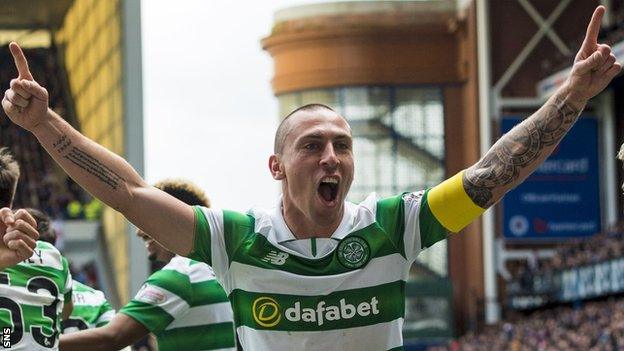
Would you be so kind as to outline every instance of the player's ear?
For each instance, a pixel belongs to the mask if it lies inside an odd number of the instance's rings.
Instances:
[[[281,180],[285,178],[285,176],[281,162],[280,155],[278,154],[274,154],[270,156],[269,161],[269,168],[273,178],[276,180]]]

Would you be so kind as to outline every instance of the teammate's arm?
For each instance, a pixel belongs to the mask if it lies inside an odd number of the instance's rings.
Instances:
[[[61,316],[62,320],[67,320],[70,316],[73,310],[73,301],[70,300],[64,304]]]
[[[102,350],[103,351],[118,350],[137,341],[149,333],[147,328],[127,315],[121,314],[116,314],[114,318],[105,326],[98,328],[90,329],[68,334],[60,335],[59,351],[81,351],[85,350],[96,351]]]
[[[482,208],[488,208],[502,198],[504,194],[519,184],[535,170],[551,153],[578,118],[588,100],[604,89],[621,68],[609,46],[597,42],[602,17],[605,11],[604,6],[599,6],[594,12],[588,27],[584,41],[575,58],[571,73],[562,87],[535,113],[500,138],[485,155],[482,159],[463,173],[462,180],[465,191],[475,204]]]
[[[35,81],[29,70],[27,61],[17,43],[10,43],[10,49],[19,73],[18,78],[11,81],[10,87],[5,93],[2,105],[7,115],[13,122],[30,131],[53,158],[72,178],[93,195],[111,207],[121,212],[129,220],[144,231],[148,233],[169,250],[182,255],[189,254],[193,246],[194,212],[191,207],[169,195],[147,184],[125,160],[79,133],[48,107],[48,92]]]

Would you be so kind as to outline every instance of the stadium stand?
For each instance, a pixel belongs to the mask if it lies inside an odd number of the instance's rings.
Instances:
[[[55,219],[84,218],[84,211],[73,212],[70,204],[87,204],[89,200],[88,195],[58,168],[48,155],[39,145],[35,138],[26,131],[14,125],[4,116],[4,112],[0,112],[0,146],[9,146],[22,168],[22,174],[16,195],[15,207],[35,207],[41,209]],[[63,82],[60,78],[62,70],[57,63],[55,52],[53,48],[28,49],[27,53],[32,60],[31,68],[36,79],[48,88],[53,109],[63,115],[68,115],[68,107],[67,97],[63,95]],[[3,91],[7,89],[10,81],[16,74],[7,46],[0,48],[0,77]]]
[[[101,203],[91,200],[90,196],[60,170],[50,157],[30,133],[16,126],[5,117],[4,111],[0,111],[0,146],[8,146],[21,166],[21,177],[18,186],[14,203],[14,208],[33,207],[41,209],[55,220],[79,219],[98,220],[101,212]],[[68,99],[64,92],[68,91],[62,79],[64,70],[59,65],[55,47],[26,49],[26,54],[32,59],[30,67],[35,78],[49,89],[50,104],[54,110],[65,116],[71,116]],[[3,91],[7,89],[10,80],[16,76],[16,70],[7,46],[1,46],[0,51],[0,79]],[[95,262],[91,261],[77,267],[71,266],[71,271],[77,280],[100,289],[97,273],[94,267]],[[61,238],[63,237],[62,230],[57,229]]]
[[[509,318],[505,321],[494,326],[486,328],[482,333],[469,333],[446,346],[429,347],[429,351],[454,350],[510,350],[514,351],[539,350],[624,350],[624,299],[612,297],[605,301],[591,302],[577,306],[564,306],[551,309],[538,310],[528,316],[518,315]]]
[[[429,351],[452,350],[511,350],[515,351],[534,350],[624,350],[624,289],[620,288],[621,272],[617,268],[624,259],[624,223],[620,223],[603,232],[589,238],[572,240],[557,245],[555,254],[551,259],[540,260],[536,267],[517,262],[511,267],[514,272],[514,280],[506,285],[508,300],[505,320],[475,333],[470,332],[445,346],[429,347]],[[513,297],[525,297],[523,301],[514,304]]]
[[[562,245],[557,248],[555,257],[551,260],[544,261],[542,271],[548,271],[559,270],[594,263],[601,262],[610,259],[619,258],[624,256],[624,244],[622,241],[624,238],[624,222],[603,233],[592,236],[591,239],[579,240],[573,240]]]

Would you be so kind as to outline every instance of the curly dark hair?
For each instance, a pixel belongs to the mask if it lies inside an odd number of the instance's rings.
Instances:
[[[31,208],[24,208],[32,216],[33,216],[37,223],[37,227],[36,228],[39,233],[39,240],[47,242],[53,245],[55,245],[57,239],[57,235],[55,231],[51,226],[51,220],[49,216],[43,212],[37,209]]]
[[[184,179],[165,179],[154,184],[155,187],[182,201],[191,206],[197,205],[206,207],[210,207],[210,202],[203,190],[193,183]]]

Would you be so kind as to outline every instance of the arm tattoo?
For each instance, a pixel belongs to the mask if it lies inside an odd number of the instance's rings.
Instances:
[[[115,191],[125,179],[94,157],[77,147],[72,145],[72,141],[65,134],[53,144],[54,149],[60,154],[64,154],[63,157],[78,167],[84,170],[112,188]]]
[[[495,202],[493,195],[493,189],[515,183],[518,179],[521,170],[525,168],[537,168],[536,160],[540,157],[545,147],[556,145],[576,121],[581,111],[572,107],[558,96],[554,101],[547,104],[533,116],[519,124],[501,138],[486,154],[479,162],[465,172],[463,176],[463,185],[468,195],[476,205],[486,209]]]

